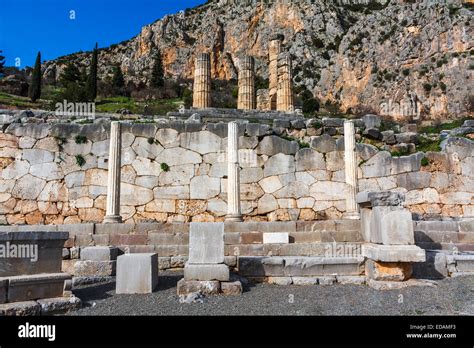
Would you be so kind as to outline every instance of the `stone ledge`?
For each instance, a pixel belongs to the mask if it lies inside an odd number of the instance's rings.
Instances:
[[[82,307],[82,301],[78,298],[74,296],[69,297],[59,297],[43,299],[35,301],[27,301],[8,303],[0,305],[0,316],[38,316],[43,315],[64,314]]]
[[[8,277],[6,278],[1,278],[8,281],[7,300],[9,302],[18,302],[63,296],[66,281],[71,279],[71,275],[64,273],[55,273],[53,274],[47,274],[25,275]]]
[[[388,262],[426,262],[426,254],[424,250],[416,246],[412,245],[389,245],[367,244],[362,245],[362,255],[370,259],[375,261]]]
[[[243,276],[260,277],[291,277],[295,276],[300,277],[334,275],[352,275],[356,276],[363,273],[363,269],[364,257],[336,257],[332,258],[320,257],[260,257],[239,257],[238,266],[239,274]]]

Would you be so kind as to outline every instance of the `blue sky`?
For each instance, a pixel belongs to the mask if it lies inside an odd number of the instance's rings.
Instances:
[[[16,58],[20,58],[21,68],[33,65],[38,51],[42,52],[42,60],[47,60],[82,50],[87,51],[92,49],[97,41],[100,47],[105,47],[131,38],[139,33],[142,26],[151,23],[167,14],[172,14],[186,8],[191,8],[207,1],[204,0],[0,0],[0,49],[5,57],[7,66],[15,65]],[[75,19],[70,19],[70,11],[75,11]]]

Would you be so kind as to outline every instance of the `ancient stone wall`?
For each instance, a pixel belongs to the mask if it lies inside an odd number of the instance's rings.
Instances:
[[[110,122],[101,120],[93,124],[11,124],[0,136],[0,224],[68,224],[103,221],[106,204]],[[227,212],[227,173],[226,150],[227,123],[209,124],[177,122],[147,124],[139,123],[123,123],[122,128],[122,170],[121,215],[126,223],[155,222],[223,221]],[[344,169],[344,142],[341,136],[318,135],[318,130],[298,121],[292,123],[275,120],[273,128],[268,125],[252,123],[240,126],[241,204],[245,221],[282,221],[340,219],[346,208],[346,187]],[[437,218],[441,216],[454,218],[474,216],[474,146],[472,141],[464,138],[449,138],[442,152],[418,153],[396,158],[372,145],[357,143],[359,190],[389,190],[405,193],[407,206],[417,217]],[[289,139],[288,134],[299,141]],[[337,133],[344,130],[336,127]]]

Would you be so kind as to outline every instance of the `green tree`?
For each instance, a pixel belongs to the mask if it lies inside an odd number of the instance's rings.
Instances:
[[[86,91],[88,99],[92,101],[96,99],[97,95],[97,83],[98,61],[98,47],[97,42],[93,51],[92,56],[90,70],[86,83]]]
[[[59,80],[61,84],[65,87],[70,83],[79,83],[81,79],[81,72],[73,62],[69,62],[66,66],[61,75]]]
[[[41,73],[41,54],[42,53],[38,52],[34,68],[32,74],[31,84],[30,84],[29,88],[28,95],[32,102],[34,102],[41,97],[41,82],[42,78]]]
[[[5,58],[2,54],[3,52],[4,51],[0,50],[0,76],[1,78],[4,73],[4,70]]]
[[[69,102],[84,102],[88,100],[88,97],[86,92],[85,83],[87,76],[84,69],[81,71],[73,62],[69,62],[65,69],[63,71],[60,77],[60,83],[64,88],[60,94],[55,98],[54,102],[61,102],[65,100]]]
[[[152,69],[151,79],[150,83],[152,87],[163,87],[164,85],[164,71],[162,59],[161,52],[158,50],[154,57],[154,61]]]
[[[112,83],[112,87],[119,89],[123,88],[125,84],[124,77],[121,69],[120,66],[114,66],[113,71]]]

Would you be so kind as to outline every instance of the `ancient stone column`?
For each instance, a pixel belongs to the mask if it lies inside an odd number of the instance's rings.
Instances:
[[[275,35],[270,39],[269,46],[269,92],[270,104],[271,110],[276,110],[277,106],[277,100],[278,78],[278,57],[281,52],[282,48],[282,43],[284,38],[283,35]]]
[[[195,63],[194,83],[193,94],[193,107],[198,108],[207,108],[211,106],[211,72],[210,55],[207,53],[202,53],[197,56]]]
[[[239,90],[238,99],[238,109],[248,110],[252,110],[256,109],[255,79],[255,61],[253,57],[247,57],[242,60],[241,67],[239,71],[239,75],[238,86]]]
[[[291,61],[290,57],[286,54],[280,54],[278,61],[278,77],[277,100],[277,110],[285,112],[294,112],[294,102],[293,87],[292,68]]]
[[[358,205],[356,201],[357,189],[357,163],[355,135],[355,129],[353,121],[344,121],[344,134],[345,156],[345,175],[346,183],[348,187],[348,191],[346,199],[346,211],[343,218],[350,219],[360,219],[360,215],[358,209]]]
[[[121,122],[112,122],[111,125],[110,144],[108,164],[108,176],[107,191],[106,214],[103,223],[122,223],[122,218],[120,214],[120,193],[121,171]]]
[[[240,173],[238,149],[238,122],[229,122],[228,127],[228,182],[228,213],[226,217],[226,221],[242,221],[240,198]]]

